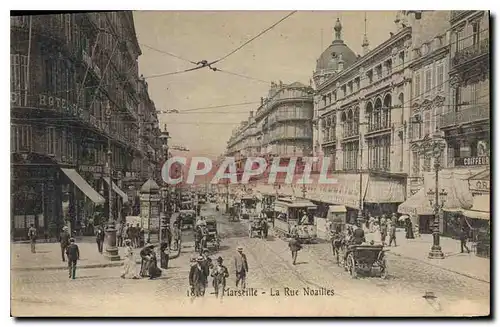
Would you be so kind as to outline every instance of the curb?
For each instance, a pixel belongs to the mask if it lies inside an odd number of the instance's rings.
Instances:
[[[11,271],[39,271],[60,270],[66,270],[69,268],[66,266],[55,266],[49,267],[51,266],[47,267],[27,267],[11,268]],[[114,262],[99,264],[90,264],[81,266],[77,266],[78,269],[105,268],[114,267],[119,267],[123,265],[125,263],[122,261],[117,261],[119,262]]]
[[[418,261],[433,267],[439,268],[443,270],[467,277],[478,281],[490,284],[490,281],[488,281],[468,273],[461,272],[435,264],[429,262],[424,260],[413,257],[392,252],[387,253],[396,256],[402,257],[413,260]]]

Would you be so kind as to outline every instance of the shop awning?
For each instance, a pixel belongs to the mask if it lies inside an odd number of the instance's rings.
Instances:
[[[426,190],[422,188],[416,193],[407,200],[398,206],[398,213],[416,216],[421,215],[430,215],[434,214],[433,210],[430,205],[429,201],[427,197]]]
[[[74,169],[70,169],[60,168],[63,172],[85,195],[87,197],[96,204],[105,204],[105,199],[85,181],[85,179],[81,176]]]
[[[371,203],[401,203],[405,201],[405,188],[403,184],[397,180],[385,179],[387,178],[370,177],[368,183],[366,193],[364,198],[364,202]]]
[[[112,187],[113,191],[117,193],[122,199],[124,203],[126,203],[128,202],[128,198],[127,194],[120,189],[113,181],[112,183]],[[104,179],[109,186],[109,180],[108,178],[104,178]]]
[[[462,210],[463,215],[470,218],[477,219],[490,220],[490,195],[478,195],[473,198],[473,207],[469,210]]]
[[[468,189],[467,180],[469,176],[466,173],[462,174],[454,174],[453,172],[441,171],[439,175],[439,192],[444,189],[447,194],[445,201],[443,210],[448,211],[454,211],[461,212],[463,209],[472,207],[472,196]],[[434,173],[429,173],[424,178],[424,184],[425,186],[398,207],[398,212],[403,214],[414,215],[432,215],[433,213],[427,194],[428,189],[435,190],[435,180]]]

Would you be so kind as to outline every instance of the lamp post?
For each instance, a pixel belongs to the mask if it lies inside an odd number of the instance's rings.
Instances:
[[[105,231],[106,237],[106,243],[105,256],[111,261],[116,261],[120,259],[120,257],[118,253],[118,249],[116,245],[117,241],[117,230],[116,230],[112,212],[113,208],[112,204],[113,198],[113,191],[112,187],[113,183],[112,178],[112,160],[111,141],[111,137],[112,136],[108,135],[107,150],[107,154],[108,180],[108,216],[107,227]],[[111,132],[111,110],[108,102],[108,104],[105,113],[108,123],[108,134],[112,133]]]
[[[433,233],[433,244],[429,253],[428,258],[433,259],[443,259],[444,257],[440,244],[440,218],[447,194],[443,188],[440,192],[439,189],[439,172],[441,169],[441,158],[443,150],[446,146],[446,142],[441,136],[436,133],[433,137],[426,135],[423,140],[412,146],[427,159],[434,158],[435,182],[435,186],[434,190],[430,189],[427,193],[431,207],[433,207],[434,214]]]
[[[170,223],[170,191],[167,183],[161,190],[162,199],[163,215],[164,219],[160,219],[159,228],[159,241],[161,245],[163,238],[164,232],[164,228],[166,228],[166,225]],[[163,132],[161,132],[160,139],[162,143],[162,147],[164,156],[165,163],[168,159],[168,155],[169,149],[168,144],[168,140],[170,137],[165,123]]]

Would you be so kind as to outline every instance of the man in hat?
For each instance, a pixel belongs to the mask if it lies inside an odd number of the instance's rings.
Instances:
[[[355,230],[354,230],[352,239],[354,244],[359,245],[366,241],[365,234],[363,228],[358,224]]]
[[[467,243],[466,245],[468,235],[464,227],[463,228],[462,226],[461,231],[459,236],[460,240],[461,253],[464,253],[464,247],[468,254],[469,252],[470,254],[470,250],[467,246]]]
[[[75,279],[76,277],[76,270],[77,262],[79,259],[79,254],[80,256],[78,244],[77,246],[75,243],[75,239],[74,238],[70,238],[69,242],[71,243],[66,247],[66,254],[68,258],[69,279],[70,278]]]
[[[192,293],[194,297],[200,297],[204,296],[205,292],[205,288],[207,283],[207,276],[202,266],[203,258],[204,257],[200,256],[196,260],[196,264],[192,265],[190,269],[189,278],[189,284],[191,289],[191,293]]]
[[[249,268],[248,270],[248,265],[246,256],[243,252],[243,247],[239,246],[238,245],[237,252],[239,252],[235,255],[234,259],[234,263],[236,275],[236,285],[237,289],[240,283],[241,281],[241,288],[244,289],[246,288],[246,278]]]
[[[69,246],[71,237],[68,231],[68,227],[64,226],[60,234],[60,238],[59,238],[61,250],[62,261],[65,262],[65,259],[66,247]]]
[[[391,246],[392,244],[392,242],[394,242],[394,246],[397,246],[396,241],[396,226],[395,224],[391,222],[391,224],[389,228],[389,244],[387,245]]]
[[[103,250],[103,246],[105,235],[104,231],[102,227],[103,226],[98,226],[96,233],[96,241],[98,249],[98,252],[102,254]]]
[[[225,287],[226,287],[226,278],[230,277],[229,276],[228,268],[223,265],[223,259],[220,255],[216,261],[217,263],[213,270],[211,275],[213,278],[213,286],[215,291],[215,295],[217,299],[218,298],[220,293],[220,299],[222,300]]]
[[[298,253],[302,248],[302,246],[300,243],[299,237],[296,235],[292,237],[289,242],[289,246],[292,256],[293,261],[293,265],[296,265],[296,261]]]

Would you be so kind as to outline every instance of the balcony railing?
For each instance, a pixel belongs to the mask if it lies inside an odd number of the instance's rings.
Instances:
[[[343,138],[346,138],[359,135],[359,126],[357,125],[351,126],[353,125],[347,125],[344,127],[343,134]]]
[[[390,128],[390,124],[388,120],[381,120],[383,121],[373,122],[368,125],[368,132],[374,132],[387,129]]]
[[[456,53],[452,60],[452,67],[454,67],[466,63],[471,60],[478,57],[489,53],[490,44],[489,43],[489,38],[485,38],[478,43],[468,47],[461,50]]]
[[[323,137],[323,143],[327,143],[336,141],[336,135],[335,130],[334,132],[328,135],[324,134]]]
[[[374,161],[369,163],[369,170],[374,171],[390,171],[390,161],[388,160],[381,160],[377,161]]]
[[[483,104],[475,105],[471,105],[471,107],[461,110],[457,112],[453,111],[443,114],[441,118],[441,128],[471,123],[479,121],[486,120],[490,119],[490,106],[488,102]]]

